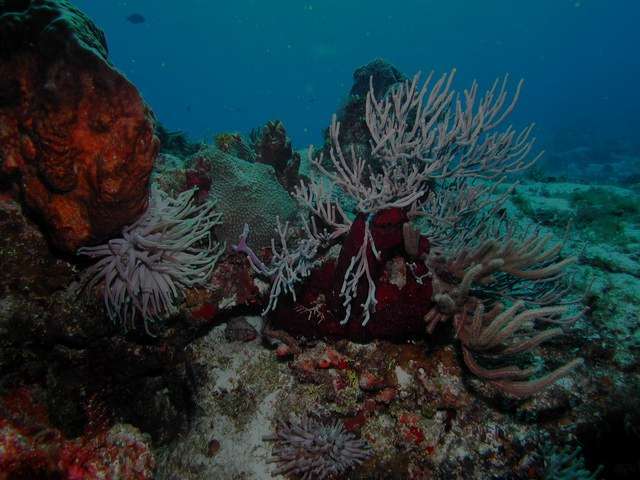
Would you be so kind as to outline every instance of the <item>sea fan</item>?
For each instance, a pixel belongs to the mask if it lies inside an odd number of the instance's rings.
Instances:
[[[277,463],[278,467],[273,474],[292,474],[298,476],[303,480],[321,480],[329,478],[345,478],[341,475],[351,468],[363,462],[372,455],[366,441],[357,438],[345,430],[340,420],[328,424],[305,416],[298,422],[279,422],[275,435],[265,436],[263,440],[274,442],[271,463]]]
[[[214,212],[214,203],[210,201],[197,205],[193,203],[194,190],[183,192],[174,200],[158,189],[152,189],[148,210],[135,223],[123,229],[122,238],[113,239],[102,245],[80,248],[77,253],[99,260],[84,272],[81,281],[83,290],[88,291],[103,281],[103,296],[108,315],[113,321],[121,323],[125,329],[134,328],[138,314],[142,317],[146,331],[150,333],[148,323],[175,311],[174,303],[185,287],[205,286],[218,259],[224,250],[224,245],[212,243],[211,234],[212,227],[221,223],[221,214]]]

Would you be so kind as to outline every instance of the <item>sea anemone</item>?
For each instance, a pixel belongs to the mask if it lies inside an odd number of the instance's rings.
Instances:
[[[320,480],[330,478],[341,478],[344,473],[351,468],[363,462],[372,455],[366,441],[356,438],[354,434],[347,432],[339,419],[332,423],[324,423],[320,420],[314,419],[304,416],[298,422],[279,422],[274,435],[266,436],[263,440],[275,442],[270,463],[277,463],[278,467],[273,474],[293,474],[304,480]]]
[[[122,238],[113,239],[102,245],[79,248],[78,254],[100,259],[85,271],[81,280],[82,289],[89,290],[103,281],[103,296],[108,315],[113,321],[121,323],[125,330],[135,327],[136,318],[141,315],[146,331],[150,333],[148,323],[175,311],[174,303],[185,287],[205,286],[218,259],[225,247],[211,241],[211,231],[214,226],[220,224],[221,214],[214,212],[214,203],[208,200],[197,206],[193,201],[194,190],[185,191],[174,200],[158,189],[152,189],[148,210],[133,224],[122,229]]]

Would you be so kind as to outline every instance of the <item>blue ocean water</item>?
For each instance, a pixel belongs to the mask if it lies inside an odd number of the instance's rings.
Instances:
[[[390,3],[384,0],[237,0],[230,2],[215,0],[140,0],[118,1],[78,0],[74,2],[106,32],[112,62],[134,82],[159,118],[169,129],[182,130],[197,140],[211,141],[212,134],[223,131],[247,131],[271,119],[282,119],[295,146],[302,147],[321,139],[321,132],[349,90],[353,70],[379,56],[386,59],[410,77],[417,70],[442,72],[458,68],[457,87],[465,87],[475,78],[484,86],[505,73],[527,81],[513,121],[538,123],[538,136],[543,138],[562,128],[587,130],[603,136],[632,137],[638,134],[640,58],[635,50],[640,43],[640,2],[632,0],[542,0],[530,1],[408,0]],[[133,14],[143,15],[143,23],[132,23],[126,19]]]

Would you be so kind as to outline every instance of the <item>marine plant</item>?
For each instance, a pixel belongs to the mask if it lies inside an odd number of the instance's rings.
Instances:
[[[372,455],[366,441],[356,438],[353,434],[346,431],[341,421],[336,419],[333,423],[326,424],[319,420],[306,416],[299,420],[291,422],[279,422],[275,434],[264,437],[264,440],[273,442],[272,458],[269,463],[277,463],[278,467],[273,474],[293,474],[302,479],[308,479],[321,480],[329,478],[341,478],[351,468],[363,462]]]
[[[102,245],[80,248],[77,253],[98,260],[84,272],[81,279],[81,287],[87,292],[100,283],[107,312],[110,319],[122,325],[125,330],[134,329],[138,316],[142,319],[146,332],[150,333],[149,324],[159,319],[164,315],[175,311],[175,301],[186,287],[205,286],[218,259],[224,250],[224,246],[212,241],[212,228],[221,223],[221,214],[214,211],[215,205],[210,199],[198,205],[193,200],[195,189],[183,192],[173,199],[157,188],[152,188],[148,209],[136,222],[123,229],[121,238],[115,238]]]
[[[481,95],[477,82],[459,95],[452,88],[455,70],[435,80],[432,72],[420,86],[420,74],[397,84],[378,99],[371,80],[364,113],[370,137],[368,149],[340,142],[340,124],[334,114],[330,128],[329,162],[309,148],[309,160],[319,174],[309,182],[301,182],[294,194],[310,215],[302,217],[302,237],[294,248],[288,245],[289,224],[278,225],[279,248],[272,242],[273,257],[267,266],[247,245],[248,227],[235,248],[247,255],[254,270],[272,280],[271,293],[265,313],[279,309],[278,298],[289,292],[305,308],[325,297],[322,323],[308,326],[330,334],[353,329],[354,321],[365,331],[386,331],[410,318],[421,317],[428,334],[444,321],[452,321],[468,369],[502,391],[520,398],[535,394],[581,363],[576,359],[540,378],[531,380],[534,370],[513,365],[486,369],[481,362],[505,359],[529,351],[561,333],[581,315],[564,282],[565,268],[576,259],[559,257],[563,244],[552,244],[551,236],[543,236],[535,229],[522,231],[509,224],[502,208],[511,190],[497,193],[508,174],[525,170],[540,156],[531,157],[533,124],[518,131],[511,126],[498,131],[515,107],[522,87],[522,80],[509,100],[507,76]],[[389,283],[389,264],[394,259],[403,278],[395,283],[410,292],[402,298],[402,289]],[[276,317],[296,321],[296,308],[277,312]],[[341,247],[337,259],[328,254],[336,244]],[[543,324],[552,324],[555,328],[539,330]]]

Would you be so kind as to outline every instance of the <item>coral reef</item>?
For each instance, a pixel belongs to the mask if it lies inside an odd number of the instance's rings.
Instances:
[[[342,135],[341,140],[346,146],[351,144],[364,151],[369,151],[369,132],[366,121],[366,97],[371,85],[376,96],[381,97],[395,84],[405,81],[406,77],[395,67],[383,59],[375,59],[367,64],[357,68],[353,74],[353,83],[348,95],[336,114],[338,120],[342,126]],[[330,129],[325,129],[325,144],[322,150],[328,157],[330,145]]]
[[[565,237],[566,248],[579,253],[574,275],[575,288],[588,291],[584,302],[591,308],[585,315],[600,331],[600,336],[621,335],[611,346],[614,351],[614,361],[624,365],[635,364],[636,351],[640,346],[640,338],[634,334],[640,324],[640,294],[640,258],[637,253],[640,245],[640,230],[637,224],[637,205],[640,199],[637,194],[627,189],[616,186],[593,186],[570,183],[552,183],[526,182],[516,186],[517,194],[512,197],[508,207],[514,217],[521,217],[521,223],[540,223],[545,225],[546,233],[552,233],[559,237]],[[506,190],[511,187],[506,185],[502,187]]]
[[[163,126],[160,122],[156,122],[155,129],[155,133],[159,140],[160,144],[159,148],[160,152],[180,157],[185,157],[197,153],[203,146],[203,145],[191,142],[185,133],[180,131],[170,131]]]
[[[216,148],[225,153],[244,160],[251,161],[255,161],[256,153],[253,147],[247,139],[242,134],[235,132],[222,132],[215,135],[214,142]]]
[[[193,380],[190,375],[185,347],[198,334],[199,325],[188,317],[188,307],[180,305],[186,315],[172,319],[157,337],[153,338],[133,332],[124,337],[119,326],[109,321],[101,299],[96,296],[77,297],[77,265],[53,255],[42,233],[25,215],[22,208],[13,200],[0,196],[0,267],[5,274],[0,279],[0,396],[24,385],[43,388],[52,425],[72,438],[83,432],[87,422],[84,405],[94,396],[101,400],[114,418],[133,425],[152,436],[154,442],[164,443],[186,429],[191,411],[190,391]],[[193,296],[192,289],[185,291],[187,297]]]
[[[212,146],[199,145],[156,124],[134,88],[108,64],[104,35],[66,0],[0,0],[0,271],[0,454],[0,478],[224,479],[313,478],[406,479],[637,478],[640,435],[640,238],[638,196],[627,188],[558,183],[541,171],[513,179],[533,162],[531,129],[502,128],[518,100],[521,83],[510,97],[505,77],[482,94],[476,83],[458,95],[453,89],[453,72],[421,83],[379,59],[356,70],[349,99],[330,125],[320,155],[311,150],[303,166],[281,122],[272,121],[250,134],[220,133]],[[602,165],[633,164],[634,149],[620,146]],[[595,158],[598,145],[566,155],[566,159]],[[83,253],[98,260],[60,255],[58,249]],[[154,327],[152,337],[134,326],[138,320]],[[238,240],[235,253],[223,251],[222,242]],[[157,144],[154,129],[163,150],[151,172]],[[76,296],[80,287],[96,295]]]
[[[373,92],[376,97],[381,97],[387,92],[389,88],[398,83],[404,82],[406,78],[403,73],[390,63],[381,58],[377,58],[367,64],[357,68],[353,74],[353,84],[349,93],[350,96],[366,97],[371,88],[373,88]]]
[[[246,254],[254,271],[271,280],[271,291],[265,313],[274,311],[274,326],[303,333],[302,321],[321,335],[346,333],[351,338],[393,337],[414,332],[416,319],[422,319],[429,334],[444,320],[452,320],[463,347],[464,361],[473,373],[488,380],[501,391],[519,397],[535,394],[580,364],[575,360],[539,379],[526,381],[536,370],[513,367],[486,369],[476,362],[476,356],[510,356],[530,350],[562,332],[561,328],[541,330],[533,328],[533,321],[567,327],[581,316],[580,310],[568,316],[567,288],[561,281],[566,267],[576,258],[559,259],[562,244],[549,246],[550,237],[518,232],[505,226],[499,213],[507,197],[493,195],[508,173],[524,170],[537,158],[529,159],[531,125],[518,133],[510,127],[499,133],[493,132],[514,109],[522,83],[507,104],[507,79],[497,82],[481,97],[476,83],[467,91],[465,108],[453,95],[453,71],[430,84],[433,74],[419,87],[419,75],[394,87],[390,93],[378,100],[372,82],[366,100],[366,122],[371,139],[371,152],[344,145],[340,138],[340,124],[334,114],[330,130],[329,166],[323,162],[323,154],[309,159],[322,175],[296,188],[296,199],[309,211],[309,219],[302,216],[303,232],[295,247],[288,246],[288,224],[278,224],[279,250],[273,241],[270,264],[263,263],[247,244],[248,226],[233,249]],[[349,197],[355,218],[345,212],[349,205],[340,203],[334,189]],[[359,322],[364,330],[335,329],[337,317],[341,326]],[[418,216],[426,220],[422,232],[409,223]],[[279,309],[279,297],[290,293],[293,301]],[[337,259],[321,255],[340,245]],[[300,298],[295,291],[302,284]]]
[[[273,120],[260,127],[250,131],[248,136],[239,133],[223,132],[214,136],[214,143],[218,150],[233,157],[253,163],[262,163],[272,166],[277,179],[287,191],[293,191],[299,180],[298,172],[301,158],[298,152],[294,152],[282,122],[277,120]]]
[[[597,480],[602,469],[601,467],[592,473],[584,466],[584,459],[581,454],[581,450],[578,446],[575,450],[565,449],[561,451],[554,451],[547,448],[545,455],[547,469],[544,475],[544,480]]]
[[[264,266],[261,261],[254,262],[258,272],[275,280],[264,313],[277,309],[277,314],[273,315],[273,323],[276,328],[283,328],[293,334],[316,338],[329,337],[366,341],[376,338],[403,339],[421,335],[425,331],[423,318],[432,308],[432,284],[428,281],[419,281],[421,275],[426,274],[426,270],[418,266],[413,271],[406,265],[414,260],[404,250],[401,223],[390,229],[395,211],[388,215],[380,215],[370,228],[380,254],[375,260],[371,257],[371,276],[376,279],[376,299],[378,306],[372,320],[363,324],[359,322],[343,322],[344,316],[340,294],[340,286],[335,280],[343,278],[352,258],[358,253],[364,231],[364,216],[356,219],[348,237],[343,244],[338,258],[315,259],[318,246],[309,241],[305,250],[303,240],[294,251],[286,248],[286,230],[280,230],[281,253],[272,248],[271,266]],[[239,245],[234,246],[235,251],[250,252],[244,235]],[[359,300],[365,294],[364,289],[359,289]],[[292,293],[291,297],[283,296],[282,292]],[[421,248],[427,248],[424,240]],[[290,268],[293,263],[297,269]]]
[[[384,478],[433,479],[544,478],[548,458],[540,453],[540,445],[551,445],[555,449],[582,444],[587,466],[593,471],[600,464],[608,463],[603,477],[623,463],[631,473],[635,460],[633,435],[619,430],[632,419],[620,415],[637,407],[638,374],[619,371],[601,357],[609,341],[587,322],[580,322],[575,327],[580,333],[571,344],[551,341],[541,345],[540,356],[565,358],[572,354],[566,350],[583,350],[589,366],[583,373],[561,380],[530,399],[514,401],[498,397],[488,384],[464,374],[458,354],[448,338],[432,336],[422,341],[399,343],[377,341],[362,345],[342,340],[330,343],[298,341],[301,352],[283,359],[266,349],[259,339],[246,342],[229,342],[225,337],[225,325],[216,326],[189,346],[194,370],[200,373],[195,396],[197,404],[192,430],[159,450],[158,477],[163,480],[178,475],[186,480],[211,477],[232,478],[239,476],[253,480],[269,478],[296,478],[271,475],[278,465],[272,465],[272,446],[261,437],[271,435],[282,419],[301,418],[309,412],[333,422],[339,419],[345,430],[368,442],[372,456],[349,474],[347,478]],[[220,443],[213,458],[208,453],[212,438]],[[606,453],[602,451],[602,440],[612,444]],[[254,326],[260,325],[260,318],[246,318]]]
[[[43,221],[52,244],[70,254],[82,245],[105,239],[136,219],[146,209],[148,183],[158,146],[152,114],[132,84],[108,62],[105,36],[88,18],[67,1],[35,0],[23,2],[0,1],[0,125],[0,146],[1,172],[16,184],[26,204]]]
[[[293,151],[290,140],[287,136],[283,123],[281,121],[276,120],[268,122],[262,127],[251,132],[251,136],[253,147],[256,152],[256,162],[265,163],[273,166],[276,176],[280,182],[287,191],[293,192],[300,179],[298,174],[301,158],[299,153]]]

